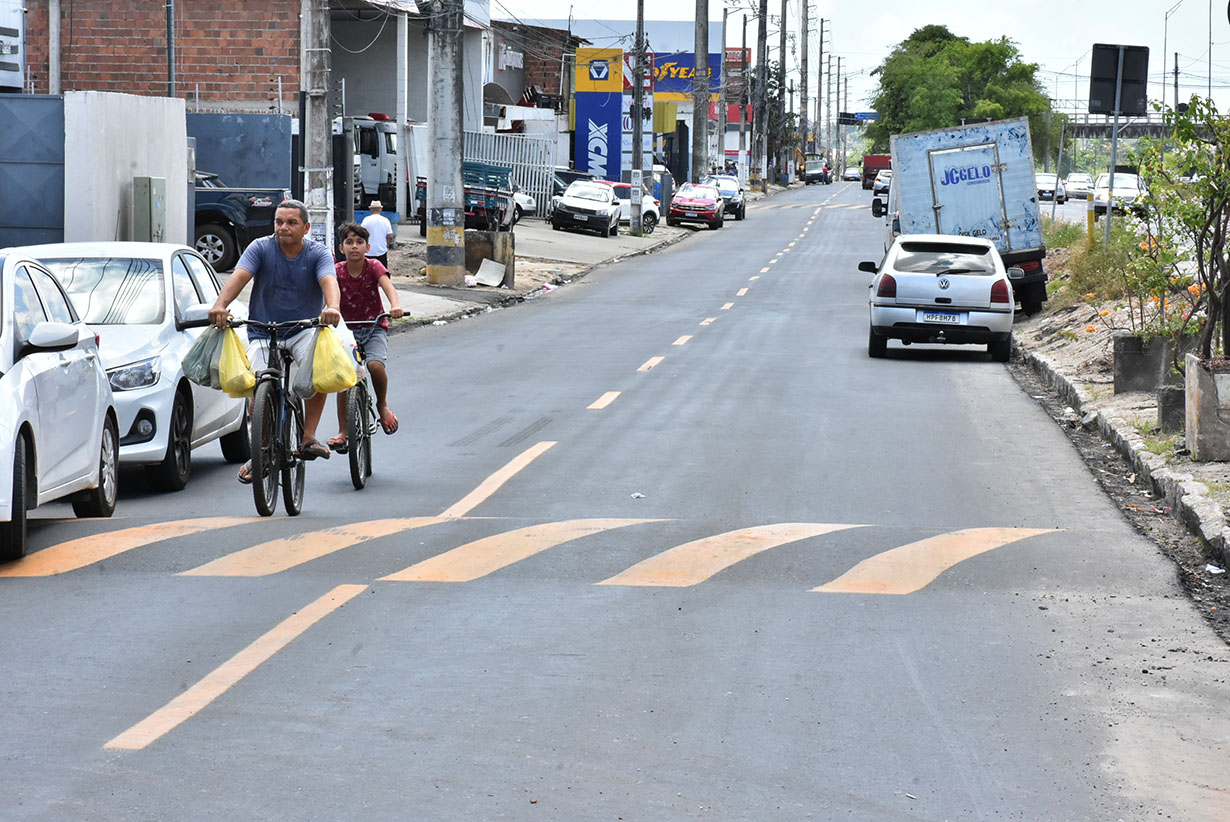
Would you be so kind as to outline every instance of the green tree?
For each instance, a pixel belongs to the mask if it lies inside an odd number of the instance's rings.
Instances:
[[[881,118],[867,126],[866,133],[875,150],[887,150],[893,134],[950,127],[971,120],[1031,117],[1031,133],[1040,134],[1046,129],[1045,114],[1051,104],[1036,77],[1037,64],[1023,62],[1016,46],[1008,38],[975,43],[953,34],[943,25],[931,25],[918,29],[895,48],[875,71],[880,84],[872,103]],[[1042,151],[1039,141],[1035,140],[1035,153]],[[1052,130],[1060,125],[1053,117]],[[1053,149],[1058,147],[1057,133]]]

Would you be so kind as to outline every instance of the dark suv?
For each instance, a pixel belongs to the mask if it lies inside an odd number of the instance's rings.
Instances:
[[[717,189],[723,201],[725,215],[730,216],[737,220],[745,220],[746,202],[744,191],[739,182],[738,178],[732,175],[709,175],[702,180],[702,185],[710,185]]]

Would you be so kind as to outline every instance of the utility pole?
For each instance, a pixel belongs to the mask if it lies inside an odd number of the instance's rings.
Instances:
[[[643,87],[644,67],[644,0],[637,0],[637,24],[633,63],[632,145],[631,196],[630,233],[635,236],[641,236],[643,225],[643,171],[644,161],[642,144],[644,121],[643,113],[644,105]]]
[[[304,120],[301,124],[301,137],[304,147],[304,199],[311,225],[311,238],[332,249],[333,223],[332,207],[333,179],[331,119],[327,99],[330,82],[330,19],[329,0],[301,0],[301,64],[302,90],[305,96]]]
[[[1178,62],[1179,54],[1178,52],[1175,53],[1174,72],[1174,108],[1177,110],[1179,102],[1179,66]]]
[[[836,169],[836,155],[834,150],[835,136],[832,115],[832,60],[833,56],[830,52],[827,56],[825,104],[826,110],[825,118],[828,135],[826,139],[830,155],[829,160]]]
[[[708,53],[708,0],[696,0],[695,13],[693,99],[691,181],[697,183],[707,174],[708,156],[709,84]]]
[[[809,29],[808,10],[809,0],[801,0],[801,64],[799,132],[804,154],[808,153],[808,49]]]
[[[759,22],[757,39],[758,59],[756,74],[756,94],[753,121],[753,141],[754,179],[758,181],[761,192],[766,190],[767,130],[767,69],[767,32],[768,0],[759,0]]]
[[[778,106],[782,134],[778,157],[778,181],[784,184],[788,166],[785,125],[786,121],[786,54],[787,32],[787,0],[782,0],[779,30]]]
[[[841,169],[843,176],[848,148],[846,143],[847,139],[849,126],[847,124],[842,130],[843,139],[842,140]],[[848,76],[843,79],[844,85],[843,99],[848,110],[849,107],[848,96]]]
[[[740,82],[739,141],[740,162],[746,162],[746,151],[747,109],[749,88],[748,79],[747,21],[747,15],[743,14],[742,39]]]
[[[427,181],[427,279],[428,283],[459,286],[464,283],[464,195],[462,168],[464,154],[463,139],[463,0],[421,0],[429,12],[429,115],[428,134],[430,146]]]
[[[175,38],[175,0],[166,0],[165,10],[166,14],[166,37],[168,97],[172,98],[176,97],[176,81],[175,58],[176,45]]]
[[[717,164],[720,173],[725,173],[726,153],[726,139],[728,123],[727,90],[729,82],[729,75],[727,57],[727,40],[726,36],[729,7],[723,7],[723,16],[721,54],[721,65],[718,122]]]
[[[816,94],[816,105],[813,129],[815,133],[816,150],[822,154],[821,145],[823,138],[821,91],[825,62],[824,42],[825,28],[825,19],[821,17],[820,24],[819,55]]]

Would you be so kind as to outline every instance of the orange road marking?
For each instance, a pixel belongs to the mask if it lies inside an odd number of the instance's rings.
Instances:
[[[444,517],[419,517],[365,521],[300,534],[259,544],[222,557],[178,574],[184,576],[240,577],[259,577],[274,574],[319,558],[362,542],[446,521]]]
[[[700,323],[701,326],[707,326],[711,324],[716,321],[717,317],[711,317],[707,318]]]
[[[736,296],[741,297],[747,294],[749,289],[746,286],[738,291]]]
[[[811,591],[818,592],[904,595],[918,591],[928,585],[947,569],[967,559],[1010,543],[1040,534],[1053,533],[1053,529],[995,528],[975,528],[939,535],[892,549],[866,559],[838,578]]]
[[[590,410],[602,410],[609,406],[622,392],[617,391],[611,391],[605,393],[597,400],[587,407]]]
[[[665,358],[661,356],[651,358],[638,368],[638,372],[646,372],[651,370],[664,361]]]
[[[553,441],[543,441],[527,449],[485,480],[472,492],[439,515],[442,518],[458,518],[463,517],[491,496],[510,479],[557,443]]]
[[[654,519],[582,519],[569,521],[546,523],[499,534],[475,541],[430,558],[393,574],[381,578],[380,581],[467,582],[486,576],[510,565],[561,544],[586,536],[631,525],[662,521]]]
[[[156,712],[106,743],[103,749],[142,750],[202,710],[313,625],[367,589],[367,585],[341,585],[290,616]]]
[[[72,540],[49,547],[0,568],[0,577],[37,577],[57,575],[97,563],[142,546],[182,536],[266,520],[259,517],[213,517],[181,520],[139,526]]]
[[[762,552],[785,544],[833,532],[867,526],[846,524],[802,523],[782,523],[754,527],[728,532],[680,545],[642,561],[617,575],[595,584],[602,585],[675,587],[685,587],[699,584],[736,563]]]
[[[692,335],[683,335],[678,338],[673,344],[675,346],[681,346],[685,345],[692,339]]]

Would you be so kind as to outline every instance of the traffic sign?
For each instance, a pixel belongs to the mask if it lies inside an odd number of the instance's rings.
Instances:
[[[858,112],[854,114],[854,120],[865,121],[871,121],[878,120],[880,116],[877,112]]]

